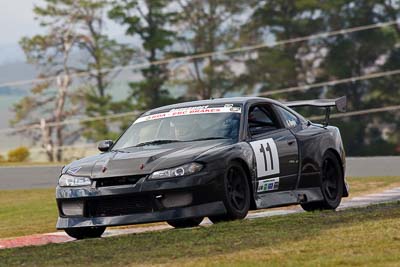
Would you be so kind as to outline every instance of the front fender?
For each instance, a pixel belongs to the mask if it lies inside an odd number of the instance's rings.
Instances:
[[[199,161],[206,162],[210,170],[222,169],[226,170],[229,164],[233,161],[238,161],[244,165],[246,173],[248,171],[250,185],[252,194],[252,198],[254,201],[257,184],[256,175],[256,168],[254,156],[254,152],[249,144],[245,142],[240,142],[228,146],[217,148],[212,149],[201,155],[198,158]]]

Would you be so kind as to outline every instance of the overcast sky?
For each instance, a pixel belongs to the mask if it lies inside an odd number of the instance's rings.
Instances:
[[[32,7],[33,9],[34,2],[38,2],[38,0],[0,0],[0,45],[8,45],[13,43],[17,43],[20,38],[25,35],[30,35],[38,31],[39,26],[35,22],[33,16]]]
[[[42,32],[38,24],[34,19],[34,15],[32,11],[34,4],[44,3],[40,0],[0,0],[0,64],[9,63],[25,60],[23,54],[18,45],[19,40],[24,36],[30,36]],[[116,37],[123,35],[123,30],[120,26],[110,22],[107,23],[111,36]]]

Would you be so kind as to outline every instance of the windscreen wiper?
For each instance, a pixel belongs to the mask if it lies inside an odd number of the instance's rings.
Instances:
[[[144,146],[149,145],[166,144],[168,143],[181,142],[180,140],[170,140],[167,139],[163,140],[156,140],[140,143],[135,146],[136,147]]]
[[[185,142],[198,141],[210,140],[225,139],[232,139],[228,137],[207,137],[205,138],[204,138],[195,139],[191,140]]]

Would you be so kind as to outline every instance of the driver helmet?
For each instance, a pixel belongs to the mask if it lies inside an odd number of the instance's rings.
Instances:
[[[179,140],[185,140],[190,138],[196,130],[197,127],[196,122],[193,118],[189,118],[188,116],[180,116],[175,118],[171,121],[171,125],[174,129],[175,133],[175,137]]]

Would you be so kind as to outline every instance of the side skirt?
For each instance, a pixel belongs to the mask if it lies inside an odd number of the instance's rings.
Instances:
[[[287,191],[273,192],[264,193],[257,196],[256,203],[257,209],[285,206],[295,204],[299,204],[303,202],[310,202],[319,201],[323,200],[323,196],[321,191],[319,187],[312,188],[308,188]]]

